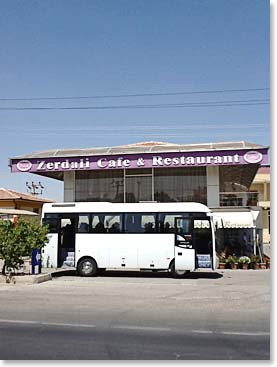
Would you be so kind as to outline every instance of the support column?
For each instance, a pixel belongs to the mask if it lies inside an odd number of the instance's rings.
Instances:
[[[64,171],[64,202],[75,202],[75,171]]]
[[[207,206],[210,207],[216,207],[220,206],[219,189],[219,167],[217,166],[208,166],[206,167],[207,177]]]
[[[265,201],[269,200],[267,198],[267,182],[264,182],[264,195],[263,200]],[[258,198],[259,201],[261,201],[261,198]]]

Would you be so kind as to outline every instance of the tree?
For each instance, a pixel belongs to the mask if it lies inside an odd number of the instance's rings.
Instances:
[[[48,227],[40,224],[37,220],[28,220],[20,219],[14,223],[8,220],[6,221],[0,221],[0,259],[4,260],[4,264],[2,270],[2,275],[5,275],[8,268],[12,271],[19,268],[24,262],[23,257],[27,256],[31,256],[33,249],[41,249],[49,241],[47,237]]]

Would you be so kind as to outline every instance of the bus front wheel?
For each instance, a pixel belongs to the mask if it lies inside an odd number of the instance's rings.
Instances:
[[[190,273],[190,271],[186,270],[176,270],[175,267],[175,261],[172,261],[171,265],[170,266],[170,273],[173,278],[182,278],[186,275]]]
[[[91,258],[83,258],[79,263],[77,268],[79,275],[85,277],[94,276],[96,275],[98,270],[96,262]]]

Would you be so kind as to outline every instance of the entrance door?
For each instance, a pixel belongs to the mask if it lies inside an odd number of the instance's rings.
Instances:
[[[193,271],[195,268],[195,250],[193,244],[193,222],[192,218],[186,217],[176,217],[175,220],[175,271],[181,271],[186,270]]]
[[[194,230],[194,246],[196,254],[196,268],[213,268],[213,241],[211,223],[209,218],[194,217],[194,222],[193,226]]]
[[[60,220],[60,229],[58,241],[58,267],[67,266],[75,266],[75,227],[76,221],[75,217],[71,216],[63,216]]]

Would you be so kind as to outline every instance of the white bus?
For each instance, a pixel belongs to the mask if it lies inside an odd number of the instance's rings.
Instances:
[[[185,273],[201,268],[216,269],[216,260],[214,228],[210,209],[202,204],[190,202],[186,203],[120,203],[98,202],[77,202],[73,203],[48,203],[43,205],[42,221],[49,226],[49,243],[42,249],[42,267],[48,267],[59,268],[68,266],[75,267],[80,276],[95,276],[99,270],[111,269],[154,270],[169,270],[174,277],[182,277]]]

